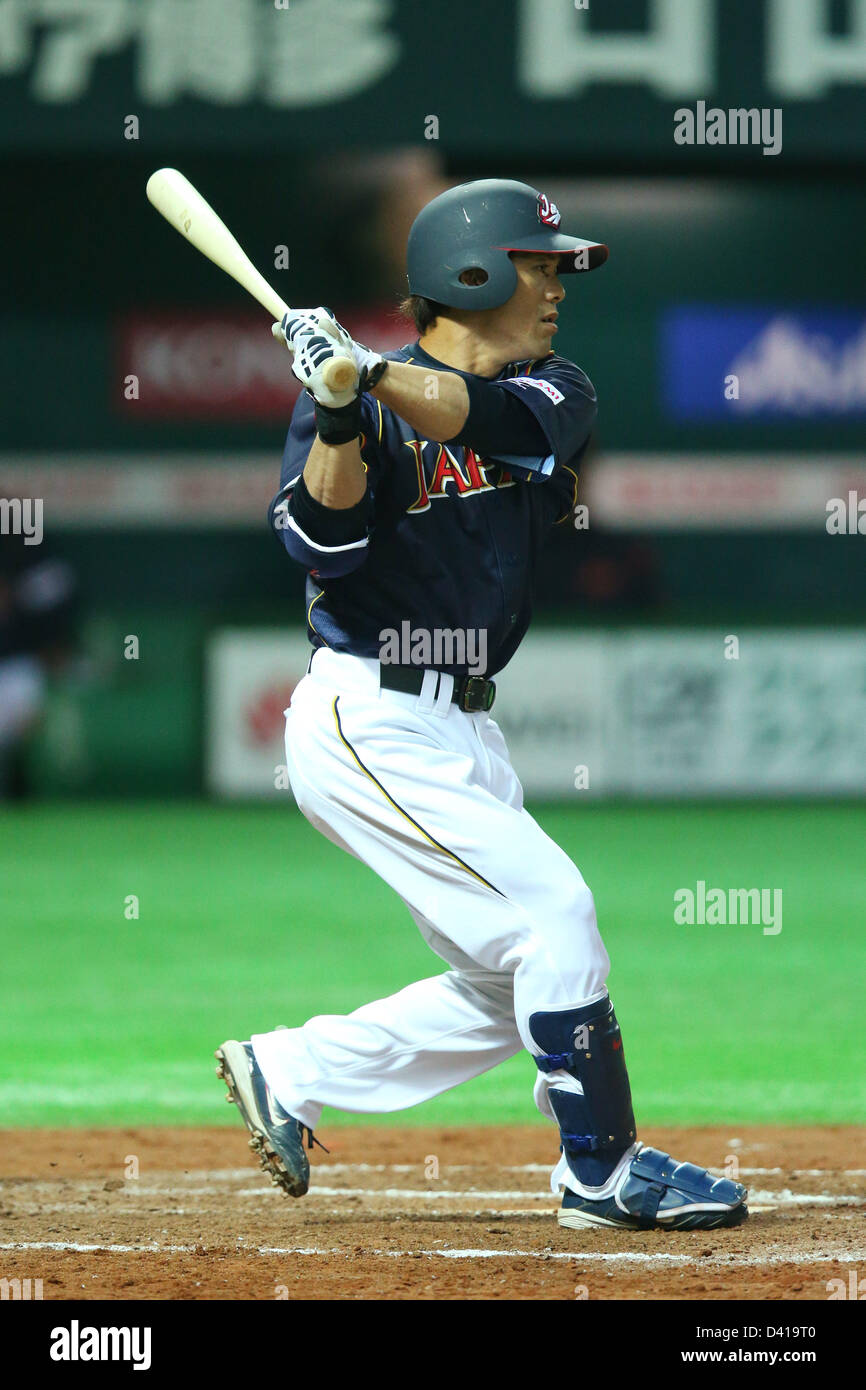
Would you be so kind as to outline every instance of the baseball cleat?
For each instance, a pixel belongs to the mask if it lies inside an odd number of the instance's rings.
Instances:
[[[309,1149],[317,1142],[311,1130],[284,1110],[268,1086],[256,1061],[251,1043],[229,1040],[214,1053],[218,1061],[217,1074],[230,1087],[227,1099],[237,1104],[240,1113],[251,1134],[248,1146],[258,1154],[261,1168],[270,1175],[272,1183],[293,1197],[303,1196],[309,1188],[309,1161],[303,1145],[306,1133]]]
[[[747,1220],[747,1187],[725,1178],[715,1178],[706,1170],[689,1163],[679,1163],[661,1151],[640,1145],[612,1195],[601,1199],[588,1199],[566,1188],[558,1217],[560,1226],[576,1229],[600,1227],[631,1229],[651,1229],[702,1230],[736,1226]]]

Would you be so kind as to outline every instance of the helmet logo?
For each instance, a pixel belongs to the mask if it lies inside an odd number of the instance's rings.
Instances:
[[[556,228],[560,225],[561,216],[558,208],[555,203],[550,202],[546,194],[540,192],[537,196],[538,206],[538,217],[542,224]]]

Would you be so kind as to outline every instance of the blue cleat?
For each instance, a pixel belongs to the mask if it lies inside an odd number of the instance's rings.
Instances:
[[[214,1053],[218,1061],[217,1074],[230,1087],[226,1099],[237,1104],[240,1113],[251,1134],[249,1147],[258,1153],[261,1167],[270,1174],[272,1183],[292,1197],[301,1197],[308,1191],[310,1167],[303,1143],[306,1133],[309,1149],[316,1143],[312,1131],[284,1110],[269,1088],[257,1063],[250,1043],[229,1040]]]
[[[739,1225],[748,1218],[747,1187],[724,1178],[714,1178],[708,1171],[690,1163],[679,1163],[661,1151],[640,1145],[623,1175],[613,1195],[600,1199],[588,1199],[566,1188],[558,1218],[559,1225],[571,1228],[614,1227],[639,1230],[650,1229],[705,1230]]]

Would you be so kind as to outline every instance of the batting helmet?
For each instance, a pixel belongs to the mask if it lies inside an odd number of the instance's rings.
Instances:
[[[437,196],[419,212],[410,231],[407,256],[410,292],[450,307],[465,309],[491,309],[506,303],[517,287],[517,273],[508,251],[561,253],[558,273],[595,269],[608,258],[608,248],[603,244],[566,235],[559,231],[560,212],[546,195],[519,181],[491,179],[461,184]],[[482,285],[466,285],[459,278],[468,269],[482,269],[487,277]]]

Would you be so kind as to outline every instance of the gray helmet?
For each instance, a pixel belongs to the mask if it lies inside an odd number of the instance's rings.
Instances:
[[[560,213],[547,196],[526,184],[510,180],[490,179],[461,184],[444,192],[428,203],[416,217],[409,235],[407,257],[410,292],[451,307],[482,310],[498,307],[510,298],[517,286],[517,272],[507,252],[513,251],[561,252],[558,273],[595,269],[608,258],[608,248],[603,244],[566,235],[559,231]],[[458,277],[470,267],[485,270],[488,279],[481,285],[465,285]]]

